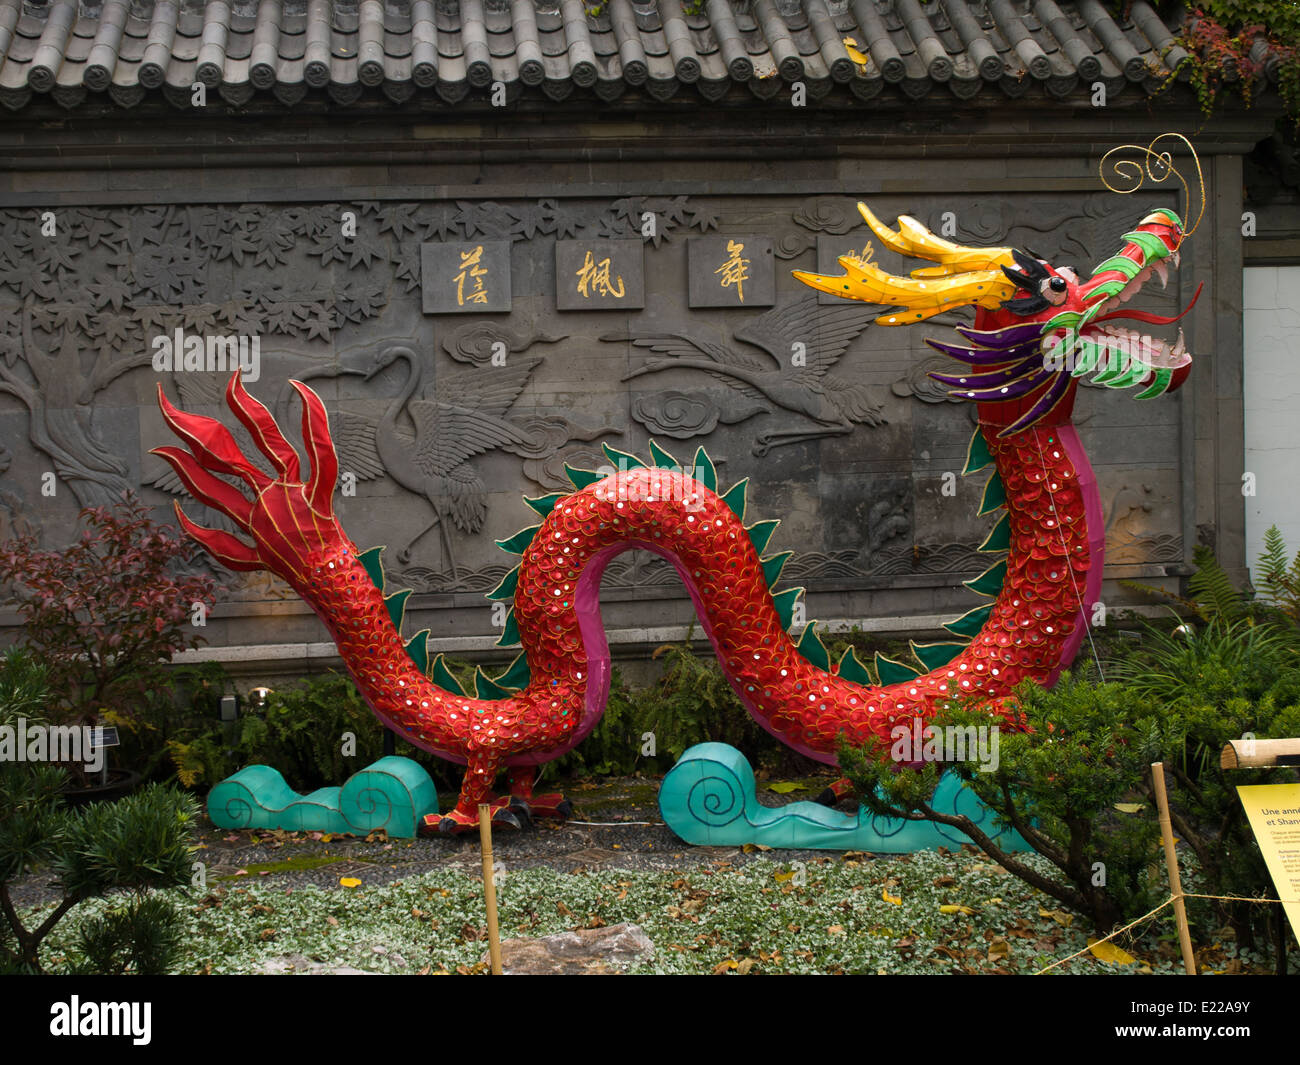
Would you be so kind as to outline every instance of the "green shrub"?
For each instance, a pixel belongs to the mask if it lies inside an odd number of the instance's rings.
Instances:
[[[1255,896],[1276,894],[1236,791],[1239,785],[1300,781],[1300,772],[1292,768],[1225,771],[1219,767],[1220,752],[1226,743],[1249,735],[1262,739],[1300,736],[1300,657],[1292,627],[1243,617],[1231,622],[1220,613],[1202,627],[1168,634],[1152,630],[1132,657],[1115,668],[1112,675],[1138,694],[1160,725],[1164,760],[1171,774],[1171,822],[1198,857],[1208,894]],[[1268,908],[1248,903],[1213,903],[1193,899],[1192,912],[1230,926],[1245,947],[1268,935]]]
[[[123,902],[102,920],[82,930],[86,954],[75,966],[85,972],[157,972],[164,971],[178,942],[175,912],[149,894],[149,889],[183,885],[189,881],[191,853],[188,829],[197,812],[192,798],[174,789],[152,785],[115,803],[98,803],[75,811],[64,807],[61,791],[69,775],[59,767],[15,761],[0,761],[0,904],[0,971],[41,972],[39,952],[41,942],[77,902],[125,888]],[[0,723],[9,723],[21,716],[33,721],[30,711],[48,699],[48,689],[42,688],[41,668],[19,653],[0,657]],[[14,907],[9,892],[10,881],[41,868],[54,871],[63,897],[36,927],[28,927]]]
[[[975,762],[929,763],[916,770],[892,763],[888,744],[878,741],[860,749],[844,746],[839,762],[872,811],[888,816],[931,821],[963,830],[998,864],[1068,907],[1087,915],[1103,930],[1146,911],[1158,902],[1162,884],[1151,872],[1159,841],[1158,825],[1149,807],[1138,815],[1120,809],[1142,795],[1150,764],[1160,752],[1158,724],[1135,693],[1119,685],[1092,685],[1065,674],[1050,692],[1030,683],[1017,690],[1016,732],[1002,727],[997,768],[985,773]],[[1031,846],[1057,869],[1054,875],[1045,874],[1005,851],[967,817],[939,813],[928,805],[944,769],[951,769],[998,815],[998,824],[1013,826]],[[985,709],[953,705],[932,720],[935,727],[997,724]]]

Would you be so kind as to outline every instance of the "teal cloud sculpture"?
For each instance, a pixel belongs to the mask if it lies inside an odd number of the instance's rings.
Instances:
[[[438,812],[437,791],[427,771],[412,759],[388,755],[350,777],[342,787],[325,787],[303,795],[290,788],[279,771],[264,765],[251,765],[217,784],[208,795],[208,813],[215,826],[225,829],[271,829],[365,835],[382,828],[390,837],[413,838],[424,815]]]
[[[659,795],[660,812],[669,828],[687,843],[700,846],[736,846],[759,844],[779,849],[857,850],[881,853],[904,853],[972,842],[965,834],[947,826],[876,816],[862,806],[853,816],[813,802],[797,802],[773,809],[758,803],[753,772],[748,760],[735,748],[721,743],[703,743],[689,748],[665,777]],[[1005,850],[1015,852],[1031,849],[1016,831],[997,828],[992,811],[952,773],[944,774],[931,802],[937,811],[967,815]]]

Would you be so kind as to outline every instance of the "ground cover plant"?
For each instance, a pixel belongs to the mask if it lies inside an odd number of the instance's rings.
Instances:
[[[564,874],[549,868],[505,869],[498,890],[502,938],[543,935],[628,922],[640,925],[655,945],[654,954],[635,965],[634,972],[715,974],[912,973],[1034,973],[1079,951],[1082,955],[1053,970],[1068,973],[1177,973],[1181,968],[1169,911],[1119,941],[1119,950],[1096,946],[1088,924],[971,849],[877,858],[851,852],[792,863],[772,854],[751,855],[744,864],[722,859],[704,868],[659,872],[612,869]],[[483,973],[486,945],[481,882],[474,874],[450,868],[384,883],[388,869],[377,862],[373,870],[353,874],[356,887],[299,887],[239,875],[211,885],[206,895],[176,899],[182,911],[183,945],[171,971],[182,973],[243,973],[261,971],[274,958],[405,974]],[[1207,972],[1265,972],[1267,960],[1224,937],[1200,944],[1199,961]],[[48,941],[42,954],[52,972],[62,968],[75,940],[62,930]],[[91,901],[83,909],[92,913],[104,903]]]

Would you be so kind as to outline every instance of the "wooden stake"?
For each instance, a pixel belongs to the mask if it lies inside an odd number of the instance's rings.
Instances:
[[[1300,738],[1284,738],[1286,739],[1240,740],[1230,741],[1221,752],[1220,768],[1235,769],[1300,765]]]
[[[1169,883],[1173,898],[1180,943],[1186,974],[1197,975],[1176,854],[1162,763],[1158,762],[1151,765],[1154,789],[1157,801],[1160,827],[1166,860]]]
[[[478,806],[484,885],[488,927],[489,948],[492,975],[503,975],[495,888],[491,828],[491,808],[489,804],[483,803]]]

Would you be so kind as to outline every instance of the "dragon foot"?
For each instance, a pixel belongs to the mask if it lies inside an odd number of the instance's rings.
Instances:
[[[444,814],[429,814],[424,817],[419,827],[419,834],[424,837],[446,835],[460,835],[477,829],[479,822],[477,810],[465,812],[458,806]],[[491,802],[491,823],[495,826],[503,826],[520,830],[531,823],[526,810],[521,811],[512,797],[502,797]]]
[[[530,796],[524,799],[515,795],[515,799],[524,803],[529,811],[533,819],[547,819],[566,820],[573,816],[573,805],[563,794],[557,792]]]
[[[855,788],[849,778],[840,778],[826,787],[814,800],[818,804],[829,807],[834,807],[845,800],[853,797]]]

